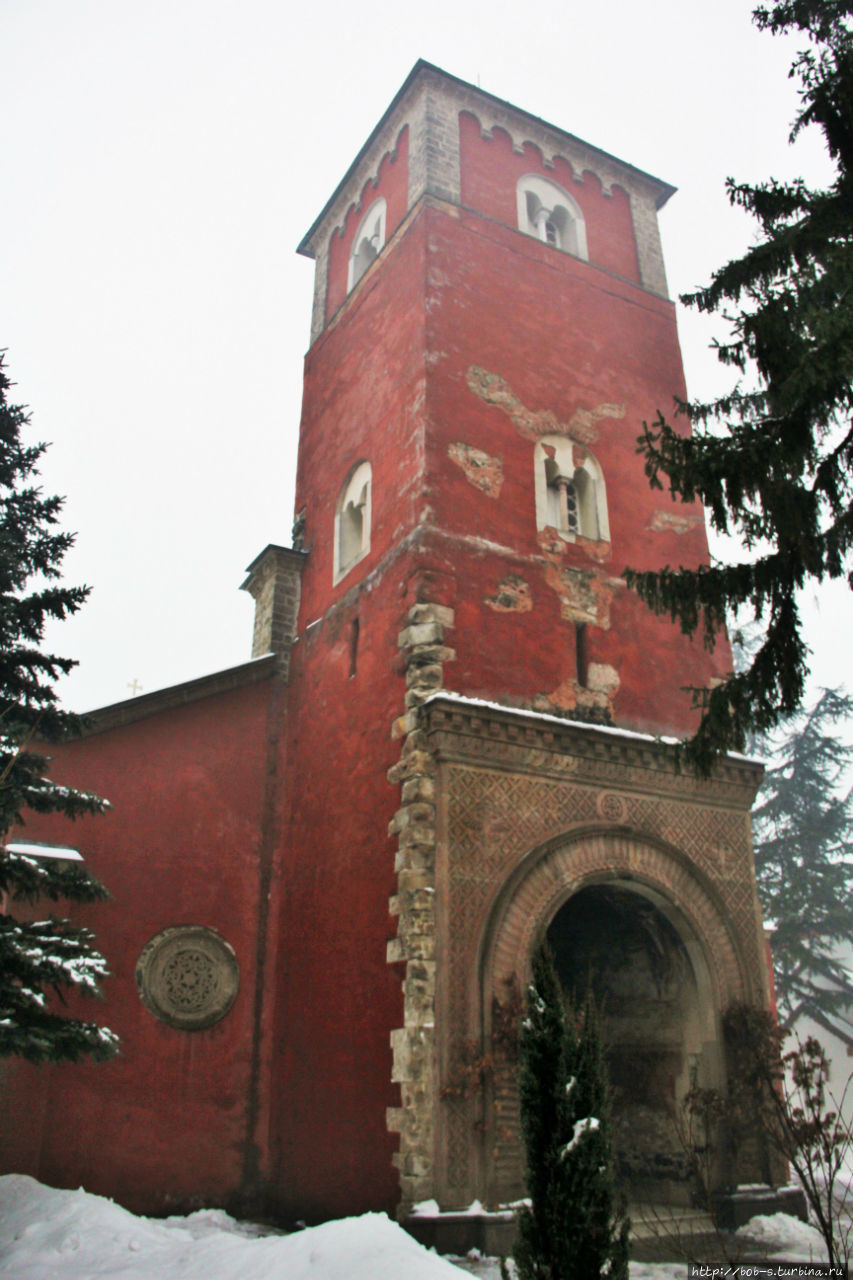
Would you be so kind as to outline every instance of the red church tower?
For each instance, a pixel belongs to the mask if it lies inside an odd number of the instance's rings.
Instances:
[[[434,1196],[447,1208],[521,1193],[512,1050],[496,1041],[495,1022],[510,1016],[532,947],[574,895],[586,891],[576,909],[605,929],[635,901],[631,948],[656,928],[675,970],[661,1031],[639,1034],[629,1014],[611,1017],[615,1070],[642,1059],[651,1094],[637,1086],[622,1108],[625,1124],[671,1156],[657,1191],[678,1198],[678,1161],[659,1130],[693,1067],[719,1078],[719,1008],[736,995],[766,1002],[766,982],[750,855],[748,814],[756,770],[730,761],[708,787],[677,776],[658,735],[685,735],[693,724],[687,687],[722,678],[730,661],[725,643],[711,656],[652,614],[625,588],[623,568],[702,563],[708,555],[701,509],[677,505],[648,486],[635,444],[643,422],[684,392],[673,304],[667,296],[656,218],[672,187],[424,63],[418,63],[299,248],[317,262],[312,341],[306,364],[296,504],[306,560],[291,671],[282,938],[300,940],[278,998],[278,1032],[287,1069],[281,1079],[283,1169],[294,1153],[312,1151],[298,1178],[299,1194],[327,1204],[331,1185],[341,1187],[340,1211],[358,1199],[370,1157],[369,1185],[395,1195],[378,1098],[387,1099],[404,1204]],[[610,1003],[651,1004],[652,975],[635,975],[626,949]],[[625,1162],[643,1192],[655,1193],[636,1141]],[[390,972],[376,944],[387,931]],[[384,897],[395,877],[389,926]]]
[[[536,941],[549,937],[567,989],[592,974],[605,1005],[622,1173],[635,1197],[687,1203],[692,1189],[670,1127],[672,1112],[690,1084],[725,1080],[720,1016],[736,1000],[767,1006],[769,994],[751,852],[749,810],[760,770],[742,759],[724,760],[708,783],[677,772],[671,741],[693,726],[688,688],[724,678],[730,661],[725,642],[711,655],[653,615],[625,588],[623,569],[702,563],[708,556],[702,512],[649,489],[635,444],[643,422],[684,392],[673,304],[667,296],[656,218],[672,187],[423,61],[416,65],[299,248],[317,261],[312,340],[306,360],[293,549],[271,546],[251,565],[246,585],[256,599],[255,661],[215,684],[109,710],[58,768],[97,789],[99,750],[121,797],[131,796],[134,742],[162,735],[178,753],[192,716],[194,765],[206,778],[216,724],[253,775],[244,800],[212,788],[244,832],[238,866],[226,850],[202,889],[191,853],[155,912],[122,898],[122,829],[192,822],[204,832],[203,789],[172,797],[144,816],[129,798],[97,832],[87,828],[86,855],[115,893],[121,935],[102,912],[91,919],[117,972],[110,1023],[133,1022],[124,1067],[86,1068],[87,1097],[107,1089],[110,1073],[142,1095],[135,1120],[136,1202],[186,1201],[188,1176],[221,1202],[263,1203],[279,1216],[312,1219],[436,1199],[444,1210],[509,1201],[523,1193],[514,1050],[519,1004]],[[223,935],[239,968],[239,993],[214,1026],[156,1021],[169,999],[153,959],[170,927],[191,923]],[[228,1103],[205,1075],[186,1170],[153,1151],[140,1130],[159,1105],[142,1072],[155,1040],[176,1076],[187,1069],[187,1036],[197,1057],[230,1044]],[[218,1140],[229,1153],[213,1182],[205,1162]],[[134,967],[146,1008],[119,978]],[[127,722],[116,779],[115,725]]]

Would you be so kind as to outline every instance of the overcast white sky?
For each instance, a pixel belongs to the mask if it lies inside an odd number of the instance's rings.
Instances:
[[[792,151],[785,143],[797,97],[786,75],[794,46],[753,30],[748,0],[543,1],[531,6],[497,0],[435,0],[428,4],[302,4],[249,0],[0,0],[3,193],[0,202],[0,338],[19,400],[32,407],[34,436],[53,442],[42,469],[46,491],[67,494],[66,526],[79,534],[64,577],[94,587],[85,610],[50,636],[55,648],[82,663],[63,687],[67,703],[81,710],[125,698],[134,679],[147,692],[248,658],[253,603],[237,590],[246,566],[269,541],[289,544],[303,356],[308,340],[313,265],[294,250],[417,58],[421,56],[679,187],[661,219],[672,293],[704,283],[712,270],[747,244],[752,229],[724,200],[723,179],[828,173],[819,148],[807,139]],[[816,678],[824,684],[842,681],[853,610],[841,587],[824,600],[810,630]],[[703,395],[721,387],[707,323],[681,312],[681,335],[690,390]]]

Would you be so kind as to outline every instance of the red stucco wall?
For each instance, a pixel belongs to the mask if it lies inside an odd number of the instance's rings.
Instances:
[[[110,903],[70,908],[75,921],[91,925],[115,975],[106,982],[106,1003],[79,1000],[74,1011],[104,1022],[122,1037],[122,1057],[104,1064],[75,1064],[46,1068],[13,1067],[4,1090],[4,1121],[0,1138],[2,1168],[21,1168],[56,1186],[78,1186],[114,1196],[131,1208],[151,1213],[179,1206],[234,1202],[244,1181],[249,1101],[257,1087],[251,1079],[258,920],[258,886],[267,731],[268,682],[222,694],[54,749],[53,778],[109,797],[112,808],[106,816],[70,823],[31,815],[23,835],[40,841],[73,844],[113,895]],[[135,967],[142,948],[158,931],[176,924],[201,924],[217,930],[235,949],[240,967],[240,990],[229,1016],[208,1030],[189,1032],[168,1027],[142,1005],[135,988]],[[32,1126],[32,1099],[43,1108],[43,1126]]]
[[[399,801],[384,774],[400,753],[389,732],[399,708],[403,681],[395,661],[397,636],[406,606],[396,565],[332,610],[295,645],[291,669],[288,753],[292,766],[287,789],[289,819],[283,855],[281,931],[283,955],[277,999],[275,1039],[278,1061],[273,1099],[273,1125],[280,1164],[278,1191],[285,1212],[308,1218],[394,1208],[399,1194],[391,1157],[397,1141],[386,1130],[385,1109],[398,1101],[391,1080],[390,1030],[401,1021],[400,977],[386,963],[386,943],[395,933],[388,900],[395,891],[394,846],[386,830]],[[352,671],[351,628],[356,616],[360,624],[354,675]]]
[[[620,417],[602,419],[594,448],[607,479],[612,546],[602,561],[579,545],[566,547],[563,563],[617,580],[625,564],[697,563],[707,553],[703,531],[653,533],[649,525],[665,500],[649,491],[634,444],[643,420],[684,390],[672,305],[613,275],[470,212],[425,205],[344,304],[307,356],[296,505],[306,513],[306,549],[299,631],[291,662],[281,933],[283,945],[275,1025],[278,1082],[272,1106],[284,1210],[319,1216],[394,1205],[398,1193],[384,1108],[396,1104],[388,1033],[401,1022],[400,975],[385,964],[385,944],[395,934],[387,899],[395,891],[394,846],[386,831],[400,798],[385,776],[401,750],[389,730],[404,708],[406,687],[396,639],[416,598],[453,606],[457,623],[446,639],[458,656],[444,665],[448,688],[529,706],[575,672],[574,625],[562,618],[536,532],[532,439],[518,430],[507,413],[473,393],[467,372],[476,365],[500,374],[522,405],[562,420],[606,402],[620,405]],[[617,723],[655,731],[684,730],[690,719],[682,683],[704,680],[726,663],[724,652],[709,660],[620,588],[614,588],[609,629],[589,628],[589,660],[616,666],[622,683],[615,704]],[[362,458],[373,466],[371,551],[337,586],[332,567],[335,503],[345,479]],[[473,486],[447,450],[460,440],[499,459],[504,479],[499,497]],[[485,603],[510,571],[527,579],[533,606],[527,612],[498,612]],[[621,197],[595,197],[616,239]]]
[[[418,501],[422,488],[426,363],[423,294],[424,260],[424,227],[420,221],[396,244],[387,246],[380,262],[362,280],[333,322],[306,356],[295,509],[305,512],[305,544],[311,553],[303,576],[299,630],[303,629],[363,580],[413,528],[421,514]],[[355,465],[367,458],[373,473],[370,554],[336,585],[333,581],[333,541],[335,508],[340,490]]]
[[[555,563],[610,580],[609,627],[588,627],[588,661],[613,665],[622,681],[614,706],[616,723],[650,732],[683,733],[694,723],[684,685],[705,683],[729,670],[729,648],[723,639],[712,656],[680,635],[677,628],[653,615],[619,582],[624,569],[698,564],[708,558],[701,507],[674,504],[664,492],[650,489],[635,443],[644,423],[685,393],[673,304],[527,236],[469,214],[454,217],[432,207],[425,210],[430,270],[427,282],[427,350],[441,354],[431,363],[427,389],[427,500],[444,554],[456,572],[457,659],[445,673],[451,688],[477,696],[522,698],[551,693],[575,672],[574,625],[560,617],[560,600],[552,585]],[[565,422],[601,406],[616,406],[593,423],[590,447],[605,476],[610,530],[610,549],[565,543],[559,557],[545,557],[536,526],[534,451],[536,436]],[[448,450],[461,441],[500,461],[502,484],[498,494],[473,485]],[[497,613],[486,604],[509,573],[527,581],[533,608],[524,613]],[[470,386],[474,368],[499,376],[514,405],[489,403]],[[661,515],[688,519],[686,532],[675,533]]]
[[[327,320],[335,313],[347,296],[348,264],[355,234],[362,219],[373,202],[381,196],[386,199],[386,242],[391,237],[408,211],[408,154],[409,132],[407,125],[400,133],[394,151],[385,155],[381,161],[377,178],[365,184],[358,204],[350,206],[342,226],[332,236],[329,249],[329,268],[326,305]]]
[[[585,220],[589,261],[633,281],[640,279],[629,198],[625,190],[616,184],[605,194],[599,177],[587,169],[577,178],[564,157],[556,156],[552,167],[546,167],[540,149],[532,143],[525,143],[520,154],[515,151],[509,134],[499,127],[492,128],[491,137],[483,137],[480,122],[469,111],[459,115],[462,204],[512,228],[518,228],[516,185],[523,175],[535,174],[562,187],[579,205]]]
[[[421,515],[425,380],[423,289],[424,229],[420,222],[384,252],[383,267],[368,274],[306,357],[296,508],[305,509],[307,560],[303,575],[298,641],[293,650],[288,698],[288,816],[283,852],[282,938],[287,941],[277,1001],[276,1040],[280,1064],[273,1125],[280,1151],[279,1195],[303,1217],[394,1207],[399,1192],[391,1158],[397,1140],[386,1131],[385,1108],[399,1101],[391,1079],[390,1030],[401,1021],[400,976],[386,965],[386,943],[396,932],[387,907],[395,889],[394,846],[386,831],[399,800],[384,776],[399,754],[390,726],[400,712],[405,687],[396,643],[409,606],[406,580],[412,569],[406,542]],[[352,466],[365,457],[373,471],[371,550],[337,585],[333,584],[334,504]],[[353,625],[358,618],[358,641],[354,652]]]

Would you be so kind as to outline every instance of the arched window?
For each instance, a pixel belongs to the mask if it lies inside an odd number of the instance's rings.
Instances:
[[[338,582],[362,559],[368,554],[370,547],[371,515],[371,469],[369,461],[361,461],[350,474],[339,495],[336,506],[334,532],[334,583]]]
[[[537,175],[526,175],[519,180],[517,188],[518,224],[522,231],[561,250],[584,259],[588,258],[584,218],[578,204],[565,190],[554,183]]]
[[[378,255],[385,243],[386,213],[386,201],[381,196],[371,204],[358,227],[353,242],[349,260],[348,279],[348,293],[355,286]]]
[[[599,464],[590,452],[562,436],[546,436],[537,443],[534,452],[537,529],[552,528],[568,542],[580,537],[596,541],[609,541],[609,526],[604,477]]]

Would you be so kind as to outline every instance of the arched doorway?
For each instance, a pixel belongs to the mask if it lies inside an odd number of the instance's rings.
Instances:
[[[534,948],[549,934],[572,933],[587,915],[605,943],[602,958],[618,959],[613,911],[633,919],[630,935],[638,944],[661,948],[679,981],[661,984],[661,1003],[654,978],[657,968],[649,961],[642,1017],[636,993],[626,993],[617,1047],[621,1070],[638,1080],[643,1071],[651,1086],[641,1109],[629,1113],[623,1128],[636,1127],[636,1139],[624,1147],[623,1163],[632,1199],[679,1205],[690,1200],[692,1189],[677,1154],[679,1145],[663,1116],[669,1100],[681,1101],[694,1071],[700,1087],[721,1087],[726,1079],[720,1020],[722,1011],[734,1003],[763,1000],[763,970],[748,963],[752,934],[739,929],[718,886],[693,858],[671,844],[629,830],[584,829],[551,838],[520,859],[492,900],[480,934],[477,987],[469,986],[471,1019],[457,1044],[478,1043],[492,1070],[481,1111],[467,1110],[468,1132],[461,1117],[441,1125],[439,1151],[477,1150],[477,1167],[469,1157],[471,1196],[499,1204],[521,1197],[525,1187],[519,1113],[517,1050],[504,1043],[503,1029],[513,1018],[526,990]],[[617,968],[628,982],[635,946],[626,942]],[[656,1074],[669,1053],[670,1082],[655,1094]],[[470,1145],[470,1125],[482,1127],[482,1143]],[[582,949],[577,948],[574,967],[589,968]],[[715,1169],[712,1180],[719,1185],[724,1171]]]
[[[591,988],[599,1012],[613,1091],[613,1131],[620,1178],[632,1200],[690,1205],[695,1189],[684,1137],[682,1101],[692,1084],[706,1084],[715,1067],[708,1059],[714,1032],[700,953],[679,916],[662,897],[638,886],[611,882],[583,886],[558,908],[546,931],[564,992],[575,1006],[580,1006]]]

